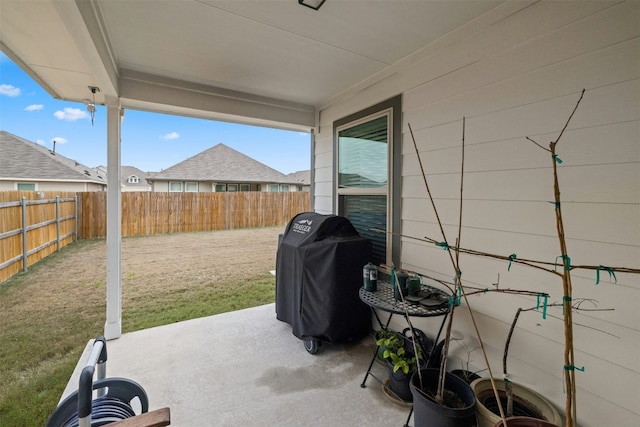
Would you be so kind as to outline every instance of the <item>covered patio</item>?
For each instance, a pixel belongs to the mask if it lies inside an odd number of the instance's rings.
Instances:
[[[390,237],[380,240],[379,268],[390,265],[446,281],[464,269],[464,283],[481,290],[513,288],[550,296],[550,320],[535,314],[521,318],[510,354],[511,379],[538,390],[568,415],[566,426],[638,425],[640,326],[638,267],[640,256],[640,144],[640,1],[473,1],[325,1],[318,12],[290,0],[224,1],[4,0],[0,2],[0,48],[56,98],[106,108],[108,165],[107,307],[104,332],[112,352],[109,374],[129,376],[145,386],[155,407],[171,406],[177,425],[247,424],[296,425],[402,425],[407,411],[386,402],[379,387],[359,388],[371,343],[309,356],[268,306],[121,336],[120,123],[126,108],[297,130],[311,133],[311,210],[360,218],[365,229],[380,228]],[[486,350],[474,360],[500,377],[505,338],[517,308],[536,307],[535,296],[479,294],[455,315],[456,326],[472,346],[482,337]],[[555,320],[577,300],[594,301],[607,312],[582,311],[575,333]],[[455,230],[463,230],[460,246],[501,255],[495,259],[462,254],[460,270],[445,258]],[[426,177],[432,185],[444,228],[427,204]],[[549,268],[510,267],[521,259],[537,259]],[[560,286],[555,268],[572,273],[573,287]],[[554,201],[553,178],[559,175],[562,201]],[[546,146],[561,136],[561,159]],[[251,365],[234,377],[230,360]],[[600,283],[600,270],[615,272],[608,284]],[[340,152],[343,146],[357,154],[354,161]],[[568,226],[560,228],[553,206]],[[472,315],[477,318],[481,334],[474,331]],[[467,145],[467,163],[459,160]],[[466,175],[463,198],[461,175]],[[253,403],[239,400],[249,394]],[[576,364],[562,357],[570,353]],[[280,373],[296,374],[283,380]]]

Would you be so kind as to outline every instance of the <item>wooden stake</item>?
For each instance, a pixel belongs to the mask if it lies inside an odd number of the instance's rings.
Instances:
[[[463,287],[461,279],[461,273],[449,247],[445,232],[441,221],[432,195],[428,183],[412,128],[408,125],[419,164],[425,186],[435,215],[452,265],[456,274],[455,277],[456,290],[460,288],[467,307],[470,318],[479,343],[479,346],[483,355],[498,407],[503,424],[506,426],[506,422],[503,409],[500,400],[495,382],[477,323],[472,309]],[[450,327],[448,327],[448,334],[445,335],[445,346],[448,350],[448,341],[450,341]],[[452,304],[452,308],[449,323],[451,325],[453,318],[453,308],[456,304]],[[442,356],[445,361],[444,367],[446,364],[447,352],[443,350]],[[445,373],[441,367],[439,375],[444,378]],[[438,395],[442,396],[444,390],[438,389]],[[444,379],[440,382],[444,385]]]
[[[563,288],[564,330],[565,341],[564,356],[564,378],[566,385],[565,413],[566,427],[575,427],[577,418],[576,397],[575,372],[573,338],[572,303],[572,291],[570,259],[568,255],[561,206],[561,196],[557,170],[558,160],[556,148],[559,141],[576,111],[584,95],[584,88],[573,110],[556,140],[550,143],[550,149],[553,166],[554,188],[555,212],[557,232],[563,264],[563,272],[562,276]]]

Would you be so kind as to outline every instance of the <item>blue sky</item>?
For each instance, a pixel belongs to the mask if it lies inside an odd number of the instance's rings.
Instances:
[[[217,144],[222,143],[285,174],[310,169],[310,135],[306,133],[281,130],[130,110],[126,110],[122,128],[121,165],[134,166],[144,171],[160,171],[188,158]],[[106,164],[106,108],[98,105],[93,124],[84,104],[55,100],[5,55],[0,52],[0,129],[30,141],[52,148],[52,141],[56,140],[56,152],[90,167]]]

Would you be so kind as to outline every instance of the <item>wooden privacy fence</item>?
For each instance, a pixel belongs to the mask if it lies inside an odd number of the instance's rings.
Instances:
[[[77,239],[77,199],[75,193],[46,192],[29,192],[9,191],[0,193],[0,283],[20,271],[26,271],[28,266],[33,264]]]
[[[122,197],[122,236],[133,236],[169,233],[262,227],[284,225],[296,214],[310,210],[310,194],[306,192],[238,192],[197,193],[123,192]],[[106,237],[106,192],[86,192],[79,194],[79,239]]]
[[[172,193],[126,192],[122,195],[122,236],[135,236],[170,233],[262,227],[284,225],[296,214],[310,210],[310,196],[308,192],[237,192],[215,193]],[[103,192],[30,192],[6,191],[0,193],[0,283],[36,262],[77,239],[106,238],[107,193]]]

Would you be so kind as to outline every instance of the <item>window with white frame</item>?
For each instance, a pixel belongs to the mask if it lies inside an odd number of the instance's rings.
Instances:
[[[285,192],[289,192],[290,187],[288,186],[290,185],[284,184],[280,186],[280,191]]]
[[[237,192],[238,190],[238,185],[236,184],[228,184],[227,187],[227,191],[232,192]]]
[[[240,184],[240,191],[250,191],[250,185],[248,184]]]
[[[135,175],[131,175],[130,177],[129,175],[127,182],[130,184],[136,184],[140,182],[140,178],[139,177]]]
[[[183,189],[182,183],[183,182],[169,182],[169,192],[182,192],[182,187]]]
[[[198,192],[198,183],[196,182],[186,182],[185,185],[185,192]]]
[[[35,191],[36,189],[36,184],[34,183],[17,183],[17,185],[16,189],[19,191]]]
[[[269,184],[269,192],[277,192],[279,191],[279,187],[278,184]]]
[[[392,232],[399,233],[399,220],[394,222],[394,217],[399,217],[400,199],[400,175],[401,142],[400,122],[401,97],[399,96],[334,123],[336,166],[336,210],[339,215],[347,217],[362,236],[371,239],[373,248],[372,261],[376,264],[390,264],[399,262],[399,238],[394,238]],[[377,232],[371,229],[383,230]]]
[[[226,184],[216,184],[215,187],[215,192],[225,192],[227,191],[227,187]]]

